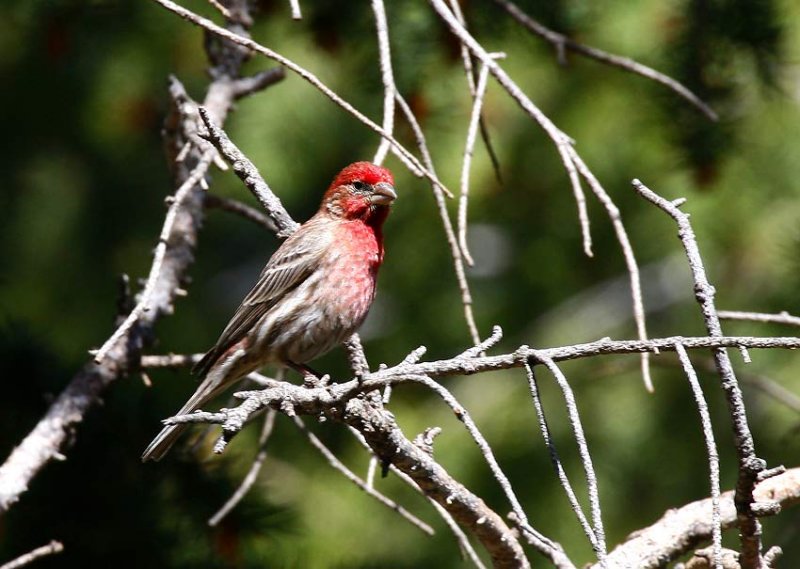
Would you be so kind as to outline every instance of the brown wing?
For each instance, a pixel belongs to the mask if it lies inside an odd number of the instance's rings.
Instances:
[[[244,338],[257,322],[288,292],[302,284],[316,269],[332,237],[329,230],[313,218],[286,240],[272,256],[263,270],[256,284],[246,296],[223,331],[217,342],[193,368],[193,373],[203,377],[222,354],[235,344]]]

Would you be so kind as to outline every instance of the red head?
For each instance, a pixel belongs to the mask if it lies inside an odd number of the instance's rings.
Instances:
[[[360,219],[372,225],[379,226],[387,216],[389,207],[397,197],[394,188],[394,181],[392,173],[387,169],[369,162],[356,162],[344,168],[335,178],[324,196],[321,208],[330,215],[348,220]]]

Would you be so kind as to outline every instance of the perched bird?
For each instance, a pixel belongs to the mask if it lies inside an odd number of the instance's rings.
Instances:
[[[216,343],[197,364],[193,370],[203,381],[177,415],[191,413],[228,388],[245,375],[269,363],[283,364],[307,376],[314,373],[304,364],[326,353],[356,331],[367,316],[375,294],[377,273],[384,256],[382,226],[396,197],[393,176],[386,168],[367,162],[356,162],[346,167],[337,175],[324,195],[318,212],[289,236],[268,261],[254,287],[246,296]],[[142,460],[160,460],[188,425],[180,424],[165,427],[143,452]]]

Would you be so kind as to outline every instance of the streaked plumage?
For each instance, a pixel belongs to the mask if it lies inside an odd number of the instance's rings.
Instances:
[[[305,373],[310,373],[304,364],[326,353],[355,332],[365,319],[374,297],[377,272],[383,258],[382,226],[395,197],[392,174],[386,169],[367,162],[357,162],[342,170],[325,193],[319,211],[284,242],[269,260],[252,290],[246,296],[216,343],[193,369],[204,381],[177,414],[190,413],[225,390],[244,375],[269,363],[283,364]],[[166,426],[143,453],[142,460],[162,458],[187,425]]]

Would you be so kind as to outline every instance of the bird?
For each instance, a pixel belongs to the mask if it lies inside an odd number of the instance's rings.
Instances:
[[[323,196],[319,210],[284,241],[267,262],[254,286],[245,297],[216,342],[191,370],[202,380],[194,393],[175,415],[184,415],[195,411],[250,373],[268,364],[277,364],[299,371],[306,379],[317,375],[305,364],[323,355],[348,338],[360,327],[367,315],[375,296],[377,272],[384,259],[383,225],[397,196],[391,171],[382,166],[363,161],[349,164],[337,174]],[[176,424],[164,427],[144,451],[142,461],[162,459],[188,425]]]

